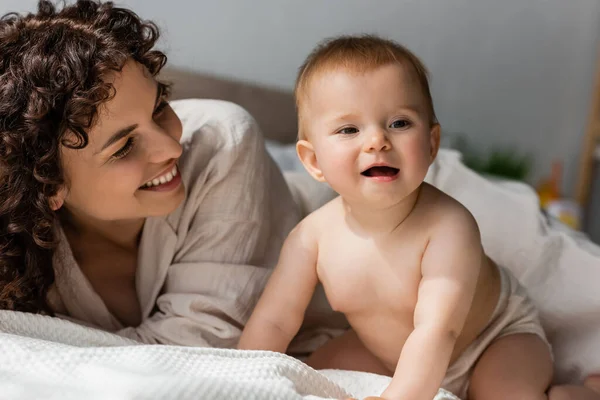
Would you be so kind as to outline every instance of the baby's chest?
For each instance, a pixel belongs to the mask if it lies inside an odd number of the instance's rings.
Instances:
[[[416,301],[421,272],[420,268],[422,253],[415,248],[403,246],[383,247],[365,243],[356,242],[345,246],[332,247],[328,250],[320,251],[318,263],[319,278],[322,283],[330,303],[334,310],[346,313],[359,313],[363,310],[376,309],[380,310],[387,309],[404,312],[407,308],[414,307]]]

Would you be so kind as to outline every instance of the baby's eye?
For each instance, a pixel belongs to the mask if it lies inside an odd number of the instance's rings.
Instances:
[[[337,133],[349,135],[350,134],[354,134],[358,132],[358,129],[353,127],[345,127],[341,129],[337,132]]]
[[[410,126],[410,122],[407,120],[401,119],[393,122],[390,126],[390,128],[397,129],[404,129],[409,127]]]

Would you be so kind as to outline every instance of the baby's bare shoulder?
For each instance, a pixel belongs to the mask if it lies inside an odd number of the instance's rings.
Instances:
[[[462,204],[462,203],[438,189],[428,184],[424,184],[420,196],[419,200],[421,211],[430,222],[432,233],[441,232],[453,232],[456,234],[466,234],[470,237],[475,236],[479,237],[479,229],[476,220],[469,210]]]
[[[336,226],[335,224],[339,223],[340,215],[342,215],[342,203],[339,197],[330,201],[321,207],[311,213],[302,220],[301,223],[307,225],[310,229],[321,230],[323,229],[330,230],[332,226]]]
[[[479,271],[483,265],[482,261],[484,253],[479,230],[476,220],[466,207],[453,198],[433,187],[427,186],[424,191],[423,202],[427,202],[427,210],[432,218],[425,252],[423,258],[422,270],[432,275],[451,272],[452,276],[460,280],[464,279],[474,285],[476,281],[470,279],[479,275],[472,272],[475,270]]]

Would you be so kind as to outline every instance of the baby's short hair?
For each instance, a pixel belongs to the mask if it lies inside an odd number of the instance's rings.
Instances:
[[[408,65],[413,71],[419,83],[426,102],[426,106],[431,125],[437,123],[428,81],[428,71],[420,59],[409,50],[396,42],[373,35],[361,35],[359,36],[341,36],[324,40],[311,52],[299,69],[294,92],[298,114],[299,138],[303,140],[306,136],[302,124],[302,104],[312,78],[319,73],[340,68],[357,73],[363,73],[390,64]]]

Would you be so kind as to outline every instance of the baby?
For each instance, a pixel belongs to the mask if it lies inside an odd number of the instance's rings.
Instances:
[[[475,219],[459,202],[423,181],[439,149],[440,127],[436,120],[425,67],[417,57],[399,44],[372,36],[336,38],[315,49],[300,70],[295,92],[299,116],[298,156],[309,173],[318,181],[327,182],[340,196],[305,218],[290,234],[285,243],[277,265],[241,337],[239,348],[284,352],[299,329],[315,287],[320,282],[333,309],[344,313],[353,329],[319,349],[306,361],[316,368],[362,369],[394,376],[381,397],[402,400],[431,400],[440,387],[468,399],[545,399],[552,375],[551,351],[533,305],[515,278],[485,255]]]

